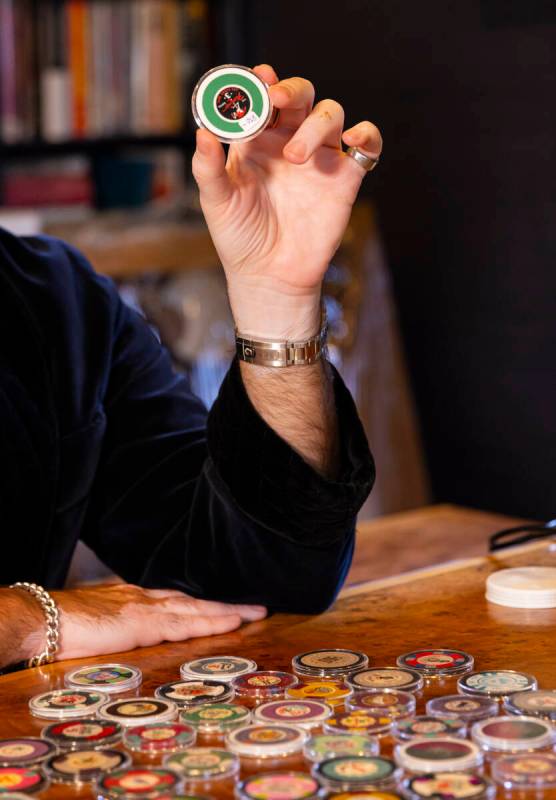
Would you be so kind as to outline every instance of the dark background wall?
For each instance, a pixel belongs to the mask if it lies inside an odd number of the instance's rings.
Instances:
[[[507,2],[500,0],[427,0],[418,4],[407,0],[345,0],[341,3],[324,0],[281,0],[251,4],[252,61],[270,61],[282,77],[301,74],[314,81],[320,99],[330,96],[344,103],[348,126],[365,117],[378,123],[386,140],[381,167],[364,181],[364,191],[376,202],[396,292],[406,350],[421,421],[435,498],[540,518],[556,514],[556,4],[534,0]]]

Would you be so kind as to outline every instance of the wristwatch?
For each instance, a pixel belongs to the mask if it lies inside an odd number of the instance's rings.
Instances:
[[[269,367],[282,367],[310,365],[316,363],[325,351],[328,326],[326,314],[323,304],[321,329],[313,338],[298,342],[282,341],[254,340],[243,336],[236,331],[236,352],[239,359],[247,363]]]

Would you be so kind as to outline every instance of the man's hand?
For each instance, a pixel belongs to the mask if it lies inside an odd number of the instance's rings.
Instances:
[[[159,644],[164,641],[182,641],[192,638],[229,632],[239,627],[242,623],[260,620],[266,616],[266,610],[263,606],[237,605],[195,599],[178,591],[146,589],[123,583],[51,592],[60,612],[60,647],[56,660],[96,656]],[[27,659],[45,650],[45,620],[39,603],[24,591],[2,589],[0,593],[0,614],[4,620],[0,625],[6,647],[0,646],[0,668],[16,661]]]
[[[140,647],[155,645],[165,641],[177,641],[229,632],[237,628],[244,622],[259,620],[266,616],[266,609],[260,606],[238,605],[195,599],[178,591],[145,589],[129,584],[113,584],[51,593],[60,608],[61,644],[57,659],[79,658],[130,650]]]
[[[292,78],[280,82],[271,66],[262,65],[254,69],[257,75],[269,85],[272,102],[280,111],[277,128],[268,128],[251,142],[231,144],[226,162],[224,148],[213,134],[203,128],[197,131],[197,148],[193,161],[193,171],[199,187],[202,208],[227,276],[230,299],[236,324],[240,333],[265,338],[300,340],[315,334],[319,329],[321,281],[346,228],[365,171],[342,151],[342,139],[348,146],[356,146],[374,158],[380,156],[382,141],[378,130],[371,122],[361,122],[343,133],[344,115],[342,107],[334,100],[323,100],[313,107],[315,93],[311,82],[301,78]]]

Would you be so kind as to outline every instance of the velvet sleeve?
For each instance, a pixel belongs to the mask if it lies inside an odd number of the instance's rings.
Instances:
[[[339,479],[331,482],[321,477],[266,424],[252,406],[243,385],[237,361],[233,361],[210,415],[193,395],[185,378],[174,372],[168,355],[142,318],[119,302],[114,326],[112,356],[103,405],[107,429],[82,538],[113,570],[128,581],[151,587],[173,587],[199,597],[228,601],[261,603],[274,610],[315,613],[329,606],[342,584],[352,556],[356,513],[370,490],[374,472],[368,446],[351,397],[336,372],[333,380],[342,441]]]

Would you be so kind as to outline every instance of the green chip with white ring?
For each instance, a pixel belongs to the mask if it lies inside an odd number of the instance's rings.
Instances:
[[[192,98],[192,110],[197,126],[206,128],[218,137],[220,141],[227,143],[252,139],[266,128],[271,118],[273,109],[267,86],[250,68],[230,64],[213,68],[202,76],[195,87]]]

